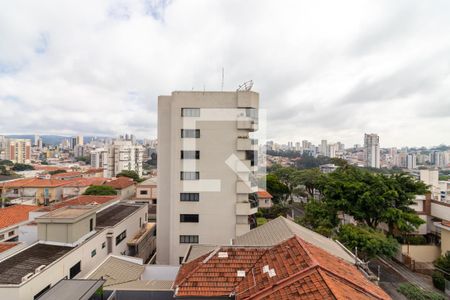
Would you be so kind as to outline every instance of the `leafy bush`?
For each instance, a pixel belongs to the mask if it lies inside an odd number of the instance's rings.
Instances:
[[[397,291],[404,295],[407,299],[412,300],[445,300],[444,296],[434,292],[424,290],[415,285],[408,283],[401,283],[398,288]]]
[[[409,243],[411,245],[423,245],[427,244],[427,241],[425,237],[421,235],[416,235],[418,236],[408,236],[406,239],[406,243]]]
[[[433,286],[442,291],[445,291],[445,278],[442,272],[436,271],[434,271],[432,275]]]
[[[93,185],[89,187],[88,187],[84,193],[84,195],[117,195],[117,194],[116,190],[112,187],[108,186],[99,186]]]

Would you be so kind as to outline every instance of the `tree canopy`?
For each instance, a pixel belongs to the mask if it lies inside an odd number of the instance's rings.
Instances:
[[[93,185],[89,187],[88,187],[84,193],[84,195],[117,195],[117,192],[113,187],[109,186],[101,186]]]
[[[51,175],[59,174],[62,173],[66,173],[67,171],[65,170],[60,169],[56,170],[47,172]]]
[[[116,177],[126,177],[131,178],[136,182],[140,182],[140,178],[136,171],[130,170],[122,170],[121,172],[116,175]]]
[[[30,170],[34,170],[34,167],[32,165],[19,163],[15,163],[12,168],[12,170],[17,171],[23,171]]]

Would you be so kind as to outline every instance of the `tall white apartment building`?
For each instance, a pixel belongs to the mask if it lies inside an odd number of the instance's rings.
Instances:
[[[376,134],[365,134],[364,137],[364,152],[365,162],[366,166],[376,168],[380,168],[380,151],[379,136]]]
[[[84,140],[83,135],[78,135],[76,138],[76,145],[84,145]]]
[[[22,163],[29,164],[31,161],[31,140],[27,139],[7,139],[6,146],[6,159],[11,161],[15,163]]]
[[[408,154],[407,157],[407,168],[410,169],[415,169],[416,167],[416,163],[417,159],[416,154]]]
[[[324,156],[328,156],[329,155],[328,152],[328,147],[327,140],[323,140],[321,141],[320,150],[320,154]]]
[[[229,244],[231,239],[247,232],[255,226],[255,214],[257,210],[257,201],[252,197],[257,190],[256,182],[251,178],[257,168],[257,141],[250,138],[250,133],[257,129],[258,120],[259,94],[251,91],[221,92],[196,92],[174,92],[169,96],[159,96],[158,101],[158,198],[157,217],[158,223],[157,246],[157,264],[179,265],[185,255],[189,245],[196,243],[221,245]]]
[[[143,156],[144,148],[140,145],[136,145],[129,141],[116,140],[110,145],[105,146],[105,148],[99,148],[91,151],[91,166],[97,168],[104,168],[104,177],[110,178],[114,177],[122,171],[127,170],[135,171],[140,176],[142,176],[143,168]]]

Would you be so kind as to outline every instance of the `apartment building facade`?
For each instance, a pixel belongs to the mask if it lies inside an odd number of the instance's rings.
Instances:
[[[364,137],[364,153],[365,163],[367,167],[380,168],[380,151],[379,136],[376,134],[365,134]]]
[[[157,264],[165,264],[178,265],[187,251],[189,244],[228,244],[230,239],[249,231],[254,223],[254,215],[257,210],[257,203],[252,196],[257,190],[257,186],[251,179],[257,165],[256,151],[258,143],[250,138],[249,134],[257,129],[257,118],[259,102],[259,94],[251,91],[237,91],[235,92],[174,92],[169,96],[160,96],[158,100],[158,200],[157,215],[158,225],[157,246]]]
[[[31,161],[31,140],[27,139],[7,139],[6,146],[6,159],[11,161],[15,163],[22,163],[29,164]]]

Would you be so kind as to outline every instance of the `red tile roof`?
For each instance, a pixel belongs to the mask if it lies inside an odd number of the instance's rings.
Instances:
[[[33,166],[35,170],[53,171],[60,170],[65,170],[67,171],[71,169],[67,167],[58,166],[42,165],[38,165],[34,164]]]
[[[89,178],[74,178],[69,180],[65,180],[66,184],[65,183],[64,187],[85,187],[93,185],[101,185],[107,181],[109,179],[105,178],[96,177],[93,177]]]
[[[273,198],[273,197],[270,193],[265,190],[260,189],[262,190],[257,191],[257,194],[258,198],[265,199],[269,198]]]
[[[237,299],[328,299],[391,299],[383,290],[369,280],[353,265],[321,249],[310,244],[295,236],[273,247],[247,247],[225,246],[184,265],[180,269],[175,282],[176,289],[176,296],[209,297],[235,295]],[[228,258],[218,257],[218,252],[227,252]],[[245,271],[245,277],[237,277],[237,270]],[[266,267],[270,272],[264,271]]]
[[[82,173],[81,172],[77,172],[73,171],[75,172],[68,172],[55,174],[51,176],[52,179],[56,179],[71,178],[81,177],[82,175]]]
[[[117,177],[119,178],[104,183],[104,185],[114,187],[112,188],[119,189],[123,189],[128,187],[134,185],[134,183],[133,179],[126,177]]]
[[[18,245],[20,243],[14,242],[1,242],[0,245],[0,253],[4,252]]]
[[[26,179],[21,179],[4,183],[2,186],[5,188],[25,188],[46,187],[50,187],[48,188],[61,186],[67,183],[67,181],[55,179],[50,179],[28,178],[24,178]]]
[[[82,195],[75,198],[57,203],[53,204],[49,206],[43,207],[40,208],[39,211],[49,211],[57,209],[68,206],[85,205],[104,204],[119,198],[116,196],[108,196],[86,195]]]
[[[91,174],[103,172],[104,169],[102,168],[92,168],[87,170],[83,173],[87,174]]]
[[[0,208],[0,229],[9,227],[22,222],[28,220],[29,216],[29,212],[37,210],[38,208],[37,206],[27,205],[15,205],[4,208]]]

